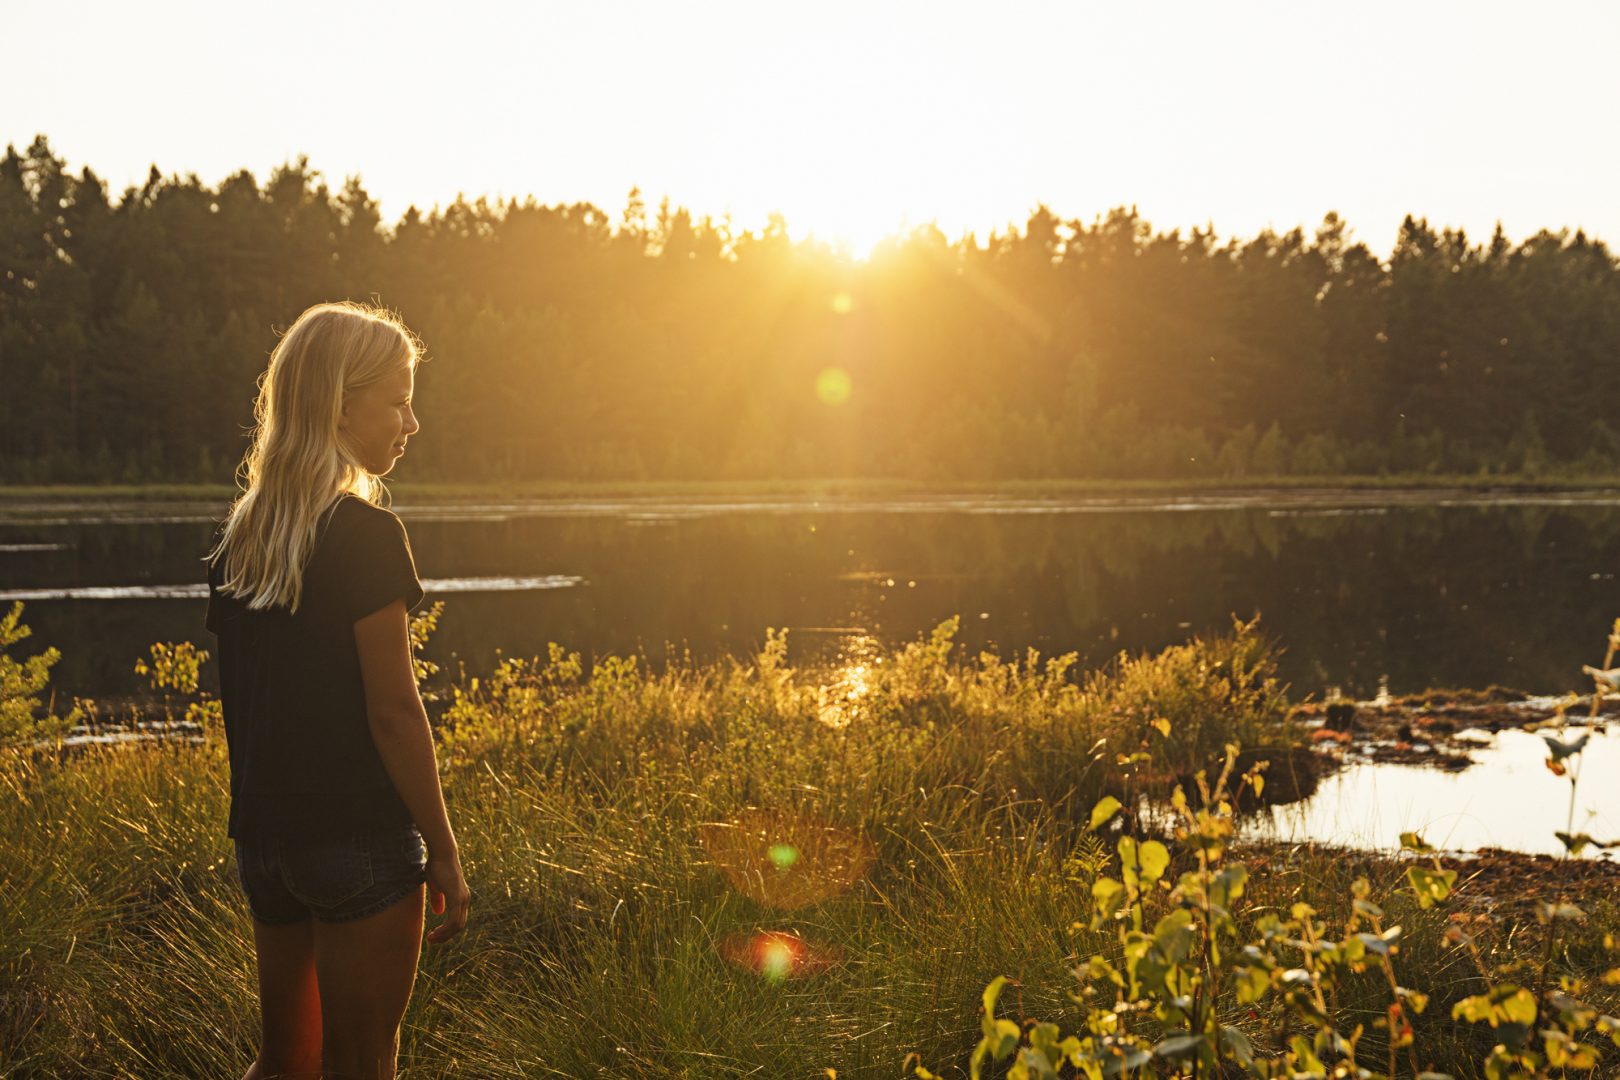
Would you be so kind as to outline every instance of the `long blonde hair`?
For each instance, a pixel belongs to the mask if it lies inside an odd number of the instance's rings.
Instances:
[[[346,395],[420,362],[420,343],[393,313],[354,302],[321,303],[305,310],[277,342],[259,386],[251,444],[236,474],[241,491],[224,522],[218,544],[208,555],[209,562],[223,558],[222,591],[243,599],[252,610],[283,606],[296,612],[301,599],[303,571],[319,539],[318,530],[324,513],[340,493],[348,492],[377,505],[385,494],[380,478],[366,469],[340,434],[339,423]]]

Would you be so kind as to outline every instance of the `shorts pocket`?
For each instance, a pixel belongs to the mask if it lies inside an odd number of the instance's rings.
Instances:
[[[366,836],[358,834],[293,847],[289,845],[283,850],[283,871],[285,882],[292,893],[312,908],[335,908],[353,899],[372,887],[375,881],[373,852]]]
[[[401,830],[391,830],[373,838],[373,869],[376,881],[409,883],[422,881],[426,860],[425,845],[415,827]]]

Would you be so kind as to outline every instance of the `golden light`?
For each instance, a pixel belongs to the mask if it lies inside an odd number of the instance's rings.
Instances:
[[[799,815],[750,809],[727,821],[710,822],[700,827],[699,838],[712,864],[723,874],[734,889],[755,902],[778,910],[791,910],[823,901],[846,891],[863,878],[877,856],[875,846],[862,832],[808,819]]]
[[[743,933],[730,935],[721,942],[720,951],[727,960],[759,975],[770,982],[780,982],[789,978],[809,976],[826,970],[838,961],[838,952],[831,947],[808,942],[794,931],[771,930],[751,935]]]
[[[853,298],[846,292],[839,292],[832,297],[831,308],[836,314],[846,315],[852,312],[855,306]]]
[[[868,665],[864,662],[851,664],[839,670],[838,677],[834,684],[818,687],[818,718],[830,728],[843,728],[849,724],[871,691],[871,672]]]
[[[818,398],[822,403],[831,406],[842,405],[848,401],[852,392],[852,381],[848,372],[841,367],[829,367],[822,370],[816,378],[815,391]]]

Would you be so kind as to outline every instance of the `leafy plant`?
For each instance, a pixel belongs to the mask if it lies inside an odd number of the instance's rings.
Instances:
[[[15,601],[8,612],[0,618],[0,743],[26,743],[60,736],[78,722],[81,714],[76,707],[63,716],[56,715],[49,700],[42,697],[49,689],[50,671],[60,659],[60,652],[53,647],[21,661],[8,654],[11,648],[31,636],[31,630],[21,620],[24,604]]]
[[[209,653],[190,642],[157,642],[150,645],[147,659],[136,659],[134,673],[147,679],[151,688],[162,695],[164,718],[172,723],[176,719],[171,695],[178,695],[186,704],[180,719],[184,722],[197,725],[207,734],[216,733],[224,723],[221,702],[199,687],[202,667],[210,657]]]

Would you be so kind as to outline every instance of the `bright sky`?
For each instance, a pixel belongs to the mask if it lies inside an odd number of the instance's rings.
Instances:
[[[1484,238],[1499,218],[1515,240],[1544,227],[1582,227],[1620,246],[1620,10],[1612,0],[1360,0],[1356,3],[1132,0],[682,0],[399,0],[387,5],[281,0],[277,4],[0,0],[0,139],[22,146],[42,131],[74,170],[88,164],[120,191],[155,163],[166,173],[195,173],[211,185],[243,166],[261,177],[301,153],[335,185],[358,172],[391,224],[411,202],[426,207],[464,193],[594,202],[617,218],[630,187],[757,230],[778,209],[793,229],[865,247],[896,224],[935,221],[951,236],[1021,223],[1039,202],[1064,218],[1089,218],[1132,202],[1160,229],[1212,223],[1223,236],[1316,223],[1334,209],[1381,255],[1408,211]]]

